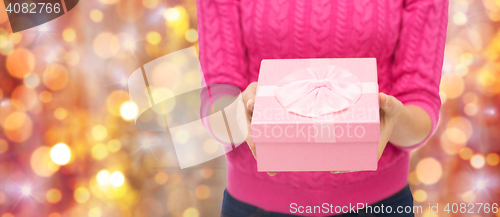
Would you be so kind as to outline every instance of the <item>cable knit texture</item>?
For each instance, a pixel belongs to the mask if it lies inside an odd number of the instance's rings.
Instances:
[[[199,39],[199,51],[201,64],[206,82],[210,84],[219,83],[233,84],[244,90],[249,83],[257,81],[261,60],[267,59],[312,58],[342,58],[373,57],[377,59],[379,90],[394,96],[404,103],[420,106],[431,116],[433,133],[438,121],[440,104],[439,87],[446,34],[448,6],[448,0],[313,0],[197,0]],[[378,171],[335,174],[327,172],[282,172],[273,177],[257,172],[256,162],[246,145],[242,145],[227,154],[228,168],[228,191],[236,198],[244,202],[275,212],[290,213],[290,204],[320,206],[325,203],[341,206],[358,203],[373,203],[383,199],[403,188],[407,181],[409,166],[409,152],[425,143],[427,139],[420,144],[410,148],[399,148],[389,143],[379,162]],[[299,215],[321,216],[322,214],[304,214]]]

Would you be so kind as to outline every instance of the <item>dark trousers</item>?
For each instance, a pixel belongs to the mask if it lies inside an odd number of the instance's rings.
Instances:
[[[412,193],[408,185],[395,194],[379,202],[370,205],[371,208],[359,210],[357,213],[347,213],[334,216],[349,217],[359,216],[372,217],[386,216],[390,217],[394,216],[401,217],[413,217],[414,215],[413,210],[409,213],[404,211],[405,207],[407,210],[413,209],[413,200]],[[262,209],[238,200],[233,197],[225,190],[224,193],[222,208],[221,213],[221,217],[295,217],[300,216],[300,214],[294,215],[284,214],[266,211]],[[384,213],[381,213],[380,208],[383,206]],[[392,213],[387,213],[386,210],[392,210]],[[392,208],[388,208],[389,205]],[[303,215],[307,215],[305,212]]]

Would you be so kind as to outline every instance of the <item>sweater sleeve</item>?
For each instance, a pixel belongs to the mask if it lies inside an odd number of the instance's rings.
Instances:
[[[391,94],[406,105],[415,105],[421,107],[429,114],[432,124],[432,130],[425,140],[418,144],[407,148],[398,148],[408,151],[414,150],[427,142],[436,129],[439,118],[439,113],[441,102],[439,94],[439,90],[444,54],[448,16],[448,0],[406,0],[404,4],[404,9],[402,13],[402,20],[399,39],[394,55],[392,70],[392,87]]]
[[[246,48],[243,43],[242,29],[240,23],[239,0],[197,0],[197,13],[199,41],[199,57],[203,75],[206,83],[209,84],[223,83],[238,86],[240,90],[244,90],[248,84],[248,62],[246,54]]]

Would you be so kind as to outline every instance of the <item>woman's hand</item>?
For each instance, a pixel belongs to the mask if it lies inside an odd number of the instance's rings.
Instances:
[[[246,108],[246,114],[248,129],[248,137],[247,135],[246,141],[255,159],[257,159],[256,153],[255,150],[255,145],[252,140],[251,133],[251,122],[255,100],[256,90],[257,86],[257,82],[251,82],[243,92],[242,95],[242,99],[244,104]],[[266,172],[271,176],[277,175],[276,174],[276,172]]]
[[[378,160],[380,160],[384,150],[392,135],[393,131],[396,121],[400,118],[401,114],[405,112],[406,108],[401,102],[394,97],[383,93],[379,93],[380,110],[380,139],[378,143]],[[332,173],[339,173],[352,172],[354,171],[332,171]]]

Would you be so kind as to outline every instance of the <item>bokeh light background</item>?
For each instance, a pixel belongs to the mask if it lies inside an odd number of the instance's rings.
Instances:
[[[137,107],[128,100],[127,77],[143,64],[171,52],[197,44],[196,11],[195,0],[173,1],[145,0],[90,0],[81,2],[66,15],[48,23],[19,33],[11,32],[4,6],[0,4],[0,217],[27,216],[86,216],[90,217],[113,216],[174,216],[191,217],[219,215],[223,189],[226,184],[225,158],[222,157],[193,168],[180,170],[167,134],[139,131],[131,120],[136,116]],[[427,145],[412,153],[409,180],[416,204],[426,206],[440,202],[440,207],[447,203],[500,203],[500,179],[500,72],[500,0],[450,0],[449,22],[441,89],[442,107],[439,128]],[[441,216],[496,216],[492,214],[449,214],[441,212],[437,214],[425,213],[416,216],[434,217]]]

